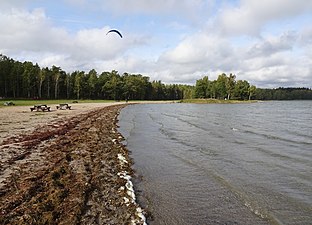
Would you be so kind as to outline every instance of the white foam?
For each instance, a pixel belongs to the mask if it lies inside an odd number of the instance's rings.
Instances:
[[[140,219],[133,219],[131,220],[131,224],[135,225],[138,224],[142,224],[143,221],[143,225],[147,225],[146,221],[146,217],[144,216],[143,211],[135,202],[136,198],[133,187],[133,184],[131,180],[131,176],[128,175],[126,171],[122,171],[117,174],[120,178],[124,179],[127,181],[125,185],[125,186],[120,187],[119,190],[124,191],[122,190],[127,190],[126,192],[129,197],[130,198],[124,197],[123,197],[125,204],[128,206],[132,203],[136,205],[137,205],[136,212],[136,216]]]
[[[121,164],[121,165],[126,164],[128,164],[128,162],[125,157],[121,154],[118,154],[117,157],[119,160]]]

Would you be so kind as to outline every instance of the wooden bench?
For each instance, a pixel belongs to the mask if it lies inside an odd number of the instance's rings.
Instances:
[[[62,103],[60,104],[58,105],[60,106],[56,106],[56,108],[61,110],[66,109],[64,110],[69,109],[70,111],[71,107],[71,105],[70,107],[68,103]]]
[[[42,112],[46,111],[50,111],[50,107],[46,106],[48,105],[42,104],[40,105],[34,105],[34,107],[31,107],[30,110],[32,111],[36,110],[37,111],[44,111]]]

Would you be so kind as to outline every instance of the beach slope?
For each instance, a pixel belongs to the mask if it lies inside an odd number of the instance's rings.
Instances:
[[[141,208],[137,205],[130,177],[133,173],[131,167],[132,163],[127,150],[121,143],[122,137],[117,130],[117,118],[119,111],[127,104],[105,104],[91,105],[86,104],[82,105],[74,105],[72,110],[53,110],[49,112],[30,112],[29,107],[0,108],[0,224],[144,224],[145,220]]]

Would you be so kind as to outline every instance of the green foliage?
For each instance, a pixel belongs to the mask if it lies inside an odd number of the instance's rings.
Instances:
[[[83,71],[75,71],[71,73],[67,73],[57,66],[52,66],[52,68],[40,68],[38,64],[34,64],[31,62],[19,62],[0,54],[0,98],[23,99],[80,99],[86,99],[129,100],[174,100],[200,98],[204,99],[235,100],[259,99],[260,100],[280,100],[303,99],[312,99],[312,90],[305,88],[289,88],[267,89],[260,89],[250,84],[245,80],[236,80],[236,75],[232,74],[228,76],[224,73],[220,74],[217,79],[212,81],[206,76],[196,81],[196,85],[163,84],[160,80],[150,82],[149,77],[138,74],[131,74],[125,73],[121,75],[116,71],[98,73],[93,69],[87,73]]]
[[[312,90],[307,88],[280,88],[282,87],[275,89],[265,89],[257,88],[255,91],[253,99],[264,100],[312,100]]]
[[[253,99],[252,98],[255,94],[256,90],[256,86],[252,85],[249,87],[249,100]]]
[[[227,95],[228,89],[227,91],[227,86],[226,86],[228,78],[224,72],[223,74],[219,75],[217,79],[215,84],[216,86],[216,94],[217,98],[221,99],[225,99]]]
[[[227,94],[227,98],[229,101],[232,96],[230,95],[232,95],[235,88],[237,86],[236,83],[235,78],[236,80],[236,76],[231,73],[229,76],[229,78],[228,76],[225,83]]]
[[[248,81],[244,80],[235,80],[236,76],[232,74],[228,76],[223,73],[218,76],[217,80],[211,81],[206,76],[196,81],[194,98],[209,99],[204,101],[198,101],[202,103],[209,100],[209,103],[214,102],[210,99],[217,99],[221,100],[225,99],[230,100],[230,99],[237,100],[254,100],[252,99],[262,100],[312,100],[312,90],[307,88],[288,88],[266,89],[257,88],[253,85],[250,85]],[[188,95],[188,99],[192,99],[191,102],[195,101],[190,97]]]
[[[196,81],[195,92],[195,98],[207,98],[211,97],[210,95],[211,91],[210,82],[208,78],[208,76],[204,76],[203,78]]]
[[[122,87],[123,86],[121,78],[117,71],[114,71],[114,69],[110,75],[110,78],[104,85],[102,89],[106,92],[110,100],[111,99],[115,100],[119,100],[121,99]]]
[[[218,76],[217,80],[211,81],[205,75],[203,78],[196,81],[195,90],[195,98],[201,98],[208,99],[206,98],[221,99],[221,100],[228,99],[226,100],[235,99],[244,100],[249,99],[249,90],[250,84],[246,81],[242,81],[240,80],[236,81],[236,75],[232,74],[231,73],[228,77],[224,72]]]
[[[22,63],[14,60],[0,54],[0,97],[8,98],[39,99],[96,99],[121,100],[127,99],[130,100],[176,100],[185,97],[193,97],[193,87],[186,85],[166,85],[158,81],[149,82],[149,77],[138,74],[131,74],[125,73],[121,76],[118,71],[102,72],[100,75],[93,69],[86,73],[83,71],[75,71],[69,74],[64,71],[59,67],[55,66],[51,68],[40,68],[37,64],[35,65],[31,62],[26,62]]]
[[[237,99],[241,100],[245,100],[249,99],[250,94],[249,89],[250,91],[250,84],[245,80],[238,80],[235,85],[234,90],[234,98]]]

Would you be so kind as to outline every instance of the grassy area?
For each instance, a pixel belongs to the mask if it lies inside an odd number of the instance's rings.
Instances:
[[[54,104],[67,103],[71,104],[75,101],[77,101],[79,103],[104,103],[115,102],[111,100],[67,100],[69,99],[63,100],[23,100],[5,99],[6,100],[1,99],[0,102],[0,107],[4,107],[4,103],[7,102],[12,102],[16,105],[14,106],[29,106],[41,104],[48,104],[46,105]],[[11,107],[13,106],[8,106]]]
[[[214,104],[212,103],[219,104],[229,104],[246,103],[254,103],[258,101],[254,100],[228,100],[210,99],[184,99],[179,102],[184,103],[189,103],[206,104]]]
[[[116,102],[112,100],[67,100],[69,99],[63,100],[24,100],[4,99],[6,100],[1,99],[0,102],[0,108],[5,107],[4,104],[6,102],[12,102],[17,106],[31,106],[40,104],[44,104],[48,105],[55,104],[66,103],[73,104],[74,101],[78,101],[78,103],[107,103]],[[176,101],[169,100],[167,101],[160,101],[163,102],[168,102],[168,103],[172,102],[187,103],[208,104],[214,104],[212,103],[219,104],[224,104],[251,103],[258,102],[255,100],[244,100],[246,101],[238,100],[229,100],[209,99],[182,99],[184,100]],[[134,102],[142,102],[140,101],[130,100],[129,103]],[[157,101],[141,101],[144,102],[149,102],[153,103],[154,102],[159,102]],[[15,107],[13,106],[6,106],[9,107]]]

